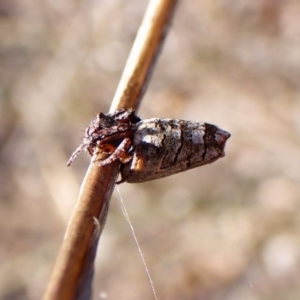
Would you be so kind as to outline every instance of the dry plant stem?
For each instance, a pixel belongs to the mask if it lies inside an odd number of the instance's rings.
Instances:
[[[100,167],[95,164],[90,165],[82,185],[78,201],[71,218],[67,229],[61,250],[59,254],[49,287],[50,288],[52,284],[56,284],[56,289],[53,294],[50,293],[46,294],[45,299],[89,299],[81,296],[81,295],[89,293],[90,284],[82,284],[85,276],[89,276],[90,272],[85,265],[93,260],[94,246],[104,226],[109,203],[115,182],[114,181],[118,173],[118,164],[116,161],[114,164]],[[95,229],[95,221],[93,217],[97,219],[99,215],[99,227]],[[90,268],[93,265],[89,264]]]
[[[114,112],[116,109],[125,108],[137,108],[146,90],[153,71],[159,53],[162,47],[164,40],[169,28],[177,2],[177,0],[153,0],[149,2],[148,7],[129,56],[111,106],[110,112]]]
[[[89,299],[91,294],[90,289],[93,273],[93,263],[95,256],[98,240],[105,223],[112,191],[119,171],[119,163],[115,162],[100,168],[96,163],[91,163],[81,187],[77,204],[74,210],[67,229],[64,240],[45,294],[44,300],[58,300]],[[157,55],[165,37],[177,0],[152,0],[150,2],[127,63],[110,109],[111,112],[120,108],[137,108],[142,96],[144,93],[156,60]],[[92,161],[99,159],[99,157],[93,157]],[[99,219],[99,223],[95,224],[95,220]]]

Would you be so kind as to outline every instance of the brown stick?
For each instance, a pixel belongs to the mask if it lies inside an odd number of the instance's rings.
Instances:
[[[79,197],[68,226],[63,243],[43,300],[50,300],[89,299],[91,294],[91,285],[93,274],[93,264],[99,238],[105,223],[111,196],[119,170],[119,162],[114,163],[100,167],[95,164],[91,163],[81,187]],[[159,51],[167,31],[177,0],[151,0],[126,65],[118,88],[111,106],[110,111],[122,108],[137,108],[146,89]],[[97,161],[100,157],[94,157],[93,160]]]

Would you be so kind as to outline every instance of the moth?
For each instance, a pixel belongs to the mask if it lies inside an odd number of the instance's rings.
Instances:
[[[224,150],[226,142],[229,138],[230,134],[214,125],[206,123],[174,119],[163,119],[155,118],[143,120],[136,116],[134,110],[130,109],[122,109],[110,114],[99,113],[96,117],[86,129],[82,144],[74,151],[68,163],[68,166],[72,163],[79,153],[84,150],[91,156],[98,150],[105,152],[109,157],[98,163],[100,167],[116,160],[120,161],[121,182],[136,183],[148,181],[161,178],[214,162],[218,159],[225,156]]]

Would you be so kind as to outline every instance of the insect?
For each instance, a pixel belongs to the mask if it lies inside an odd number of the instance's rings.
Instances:
[[[143,120],[136,116],[133,109],[123,109],[107,115],[100,112],[87,128],[83,142],[75,151],[72,155],[68,163],[69,166],[79,153],[84,149],[91,157],[98,149],[107,153],[109,157],[98,164],[101,166],[110,163],[116,160],[121,160],[120,172],[122,178],[120,182],[138,183],[165,177],[213,162],[225,155],[224,150],[226,142],[230,136],[230,134],[214,125],[206,123],[197,122],[174,119],[160,119],[156,118]]]

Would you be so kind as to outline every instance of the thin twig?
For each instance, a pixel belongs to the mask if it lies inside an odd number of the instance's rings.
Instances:
[[[119,162],[114,163],[100,167],[95,164],[91,163],[81,187],[79,197],[68,226],[63,243],[43,300],[74,299],[89,299],[91,295],[91,284],[93,276],[93,267],[98,241],[106,220],[111,196],[119,170]],[[122,108],[137,108],[145,91],[155,64],[158,53],[168,29],[177,0],[151,0],[126,65],[118,88],[111,106],[110,111]],[[95,161],[102,158],[98,156],[91,159]]]

